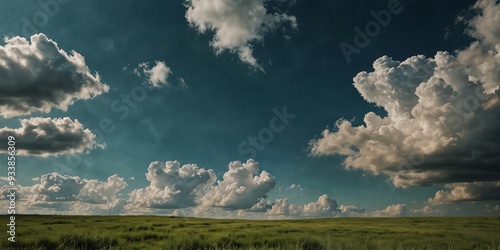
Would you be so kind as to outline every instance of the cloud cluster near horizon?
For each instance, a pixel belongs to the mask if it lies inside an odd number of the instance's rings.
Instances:
[[[260,165],[252,159],[245,162],[231,162],[222,179],[218,181],[213,170],[201,168],[195,164],[189,164],[181,165],[178,161],[152,162],[149,166],[145,177],[151,184],[144,188],[135,189],[128,193],[128,197],[122,192],[128,185],[125,179],[116,175],[112,175],[105,181],[82,179],[77,176],[62,175],[58,173],[49,173],[33,180],[40,183],[29,186],[23,186],[18,188],[19,201],[22,205],[21,213],[41,213],[52,214],[56,213],[73,214],[167,214],[185,216],[210,217],[225,217],[268,218],[272,219],[305,217],[309,218],[351,216],[365,216],[386,217],[401,216],[406,214],[406,206],[402,204],[389,205],[386,209],[367,212],[364,208],[351,205],[338,205],[337,201],[327,195],[321,195],[316,201],[305,204],[292,204],[285,198],[279,198],[272,201],[267,198],[269,193],[274,187],[276,182],[275,177],[264,170],[260,171]],[[1,194],[7,194],[7,186],[3,186],[0,190]],[[2,196],[0,203],[7,202],[6,196]],[[6,178],[0,178],[1,183]]]
[[[354,86],[365,100],[385,109],[387,116],[383,117],[371,112],[367,113],[364,118],[364,125],[354,126],[350,121],[343,119],[337,121],[333,130],[325,129],[320,137],[310,142],[311,154],[315,156],[340,155],[344,157],[344,168],[349,169],[357,169],[377,175],[381,174],[388,175],[396,187],[424,186],[444,183],[450,191],[438,191],[430,203],[490,200],[500,200],[498,189],[500,152],[500,140],[498,136],[491,136],[500,133],[500,52],[500,23],[497,19],[500,15],[500,4],[493,0],[479,0],[471,9],[480,13],[467,22],[469,29],[467,33],[478,39],[465,49],[453,53],[438,51],[435,56],[428,58],[420,54],[399,62],[385,55],[374,62],[372,72],[360,72],[354,79]]]
[[[246,162],[235,161],[230,163],[228,169],[223,176],[223,180],[217,181],[214,170],[201,168],[194,164],[187,164],[182,166],[178,161],[169,161],[165,163],[157,162],[150,163],[146,177],[150,184],[148,187],[134,190],[129,194],[129,203],[127,210],[156,209],[175,209],[191,207],[217,208],[228,210],[250,209],[255,204],[261,200],[267,198],[267,193],[274,188],[275,182],[275,178],[264,170],[260,172],[259,164],[253,160],[249,160]]]
[[[55,213],[76,214],[118,214],[122,212],[127,200],[119,197],[121,196],[120,192],[128,185],[123,178],[113,175],[109,177],[106,181],[91,180],[83,179],[77,176],[62,175],[58,173],[52,173],[43,175],[37,179],[40,183],[30,186],[18,187],[17,198],[20,204],[18,213],[57,214]],[[0,190],[0,193],[7,194],[7,186],[4,185]],[[3,195],[0,202],[5,202],[6,196]]]

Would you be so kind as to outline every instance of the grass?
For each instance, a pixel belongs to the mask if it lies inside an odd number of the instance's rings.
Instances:
[[[4,236],[0,241],[0,249],[173,249],[311,249],[429,249],[481,249],[500,250],[500,218],[473,217],[457,218],[351,218],[268,221],[222,220],[152,216],[52,216],[18,215],[16,219],[16,243],[12,243],[7,240],[8,234],[4,232]],[[8,223],[8,216],[1,216],[4,225]]]

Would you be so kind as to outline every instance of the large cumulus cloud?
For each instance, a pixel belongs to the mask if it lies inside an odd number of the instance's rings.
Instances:
[[[77,120],[72,120],[68,117],[64,118],[45,118],[36,117],[28,119],[22,119],[20,128],[14,129],[5,127],[0,129],[0,140],[6,146],[8,136],[14,136],[16,139],[16,149],[18,155],[45,157],[62,155],[67,154],[77,154],[96,147],[103,147],[104,145],[96,144],[95,140],[96,136],[89,129],[85,129],[81,123]],[[5,152],[6,148],[1,148],[0,153]]]
[[[346,168],[360,169],[374,174],[388,174],[397,187],[404,187],[442,183],[495,181],[500,179],[500,141],[498,136],[492,136],[500,133],[500,39],[499,4],[492,0],[480,0],[472,8],[480,13],[468,22],[470,26],[469,33],[478,39],[465,49],[454,53],[438,52],[431,59],[419,54],[400,62],[385,55],[373,62],[373,72],[361,72],[354,79],[354,86],[365,100],[387,110],[387,116],[382,117],[372,112],[365,114],[364,125],[355,126],[349,121],[342,119],[338,120],[334,130],[325,129],[320,137],[311,141],[311,154],[316,156],[329,155],[340,155],[344,157],[344,164]]]
[[[215,173],[212,169],[206,169],[199,167],[195,164],[188,164],[181,166],[178,161],[169,161],[165,163],[157,162],[152,162],[148,168],[146,177],[150,184],[148,187],[134,190],[130,192],[128,210],[133,211],[140,210],[140,208],[153,209],[172,209],[202,207],[208,209],[213,207],[228,210],[249,209],[267,197],[267,193],[274,187],[276,181],[274,177],[264,170],[259,174],[259,164],[253,160],[249,160],[244,163],[236,161],[229,164],[229,169],[223,176],[223,180],[217,181]]]
[[[266,171],[264,169],[259,175],[259,164],[253,160],[249,160],[244,163],[237,161],[229,163],[229,169],[223,176],[223,180],[217,182],[217,186],[213,186],[201,200],[201,203],[205,206],[221,207],[228,209],[249,209],[261,199],[267,198],[267,193],[274,188],[276,181],[274,177]]]
[[[36,111],[47,113],[53,108],[65,110],[76,100],[83,99],[89,99],[108,91],[110,87],[102,83],[98,74],[93,75],[87,66],[83,56],[74,51],[69,54],[58,47],[57,43],[42,34],[36,34],[31,37],[29,41],[21,37],[4,38],[5,45],[0,47],[0,103],[0,116],[5,118],[23,115],[28,115]]]
[[[206,190],[215,182],[216,178],[214,171],[210,169],[206,170],[197,166],[196,164],[188,164],[181,166],[178,161],[167,161],[166,163],[158,162],[153,162],[149,165],[146,177],[150,184],[148,187],[134,190],[129,194],[129,202],[134,206],[140,206],[150,208],[170,209],[190,207],[197,205],[199,197],[206,193]]]
[[[257,59],[253,56],[252,45],[256,42],[262,41],[264,35],[273,31],[281,24],[289,24],[293,27],[297,26],[295,17],[287,14],[278,12],[270,13],[265,4],[270,1],[262,0],[188,0],[186,4],[187,7],[186,18],[190,25],[195,28],[198,32],[203,33],[207,31],[211,31],[215,32],[211,45],[215,49],[217,54],[225,50],[238,54],[240,60],[257,69],[264,70],[258,63]]]

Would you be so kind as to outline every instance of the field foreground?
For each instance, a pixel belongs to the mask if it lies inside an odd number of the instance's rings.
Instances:
[[[350,218],[266,221],[232,220],[226,219],[222,220],[153,216],[51,216],[17,215],[16,220],[16,243],[8,242],[8,227],[5,225],[4,236],[0,242],[0,249],[500,249],[500,218],[473,217],[457,218]],[[4,225],[9,222],[8,216],[1,216]]]

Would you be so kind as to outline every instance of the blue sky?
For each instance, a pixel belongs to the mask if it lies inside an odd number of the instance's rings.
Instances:
[[[22,213],[131,214],[172,214],[190,216],[264,218],[363,216],[480,215],[500,215],[499,140],[491,135],[499,131],[499,25],[500,7],[494,0],[425,2],[388,0],[380,1],[227,0],[207,1],[123,1],[119,4],[99,1],[43,0],[38,3],[0,1],[0,32],[5,38],[0,48],[0,130],[2,137],[14,135],[18,141],[17,178]],[[6,159],[0,165],[6,170]]]

